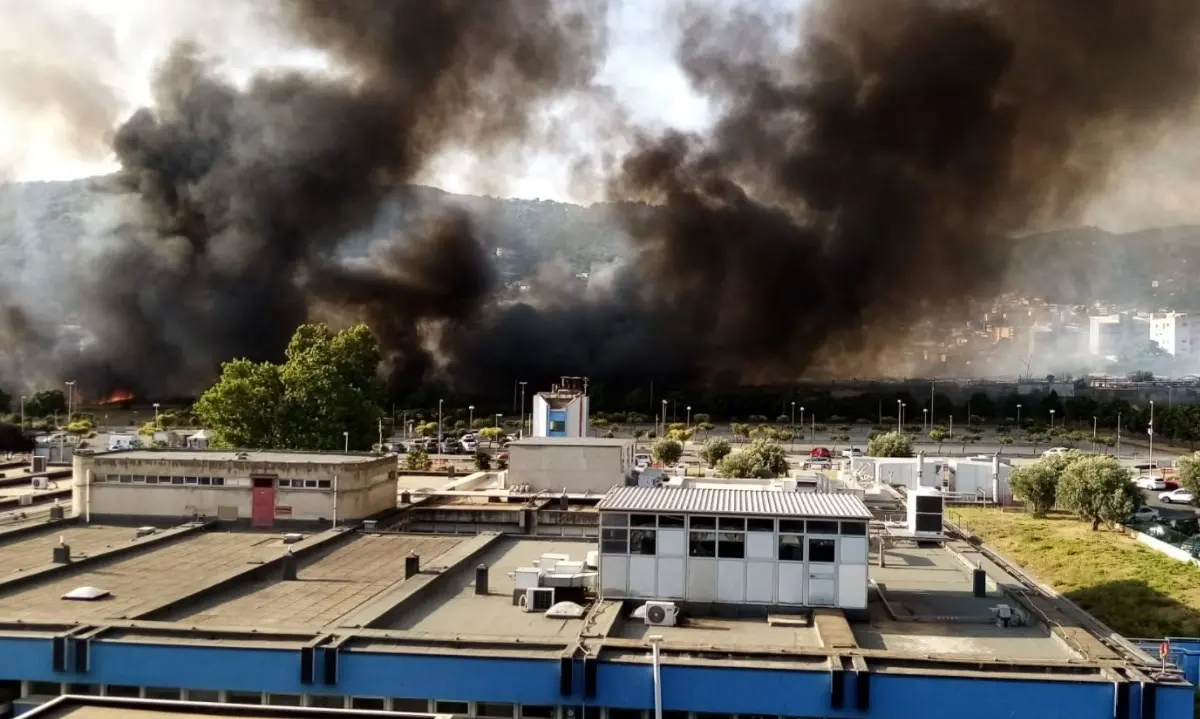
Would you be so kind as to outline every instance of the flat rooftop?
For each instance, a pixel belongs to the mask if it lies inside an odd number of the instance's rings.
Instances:
[[[569,437],[531,437],[512,441],[508,444],[508,448],[517,447],[559,446],[564,447],[577,446],[626,447],[632,445],[635,440],[631,438]]]
[[[103,626],[103,636],[133,641],[186,643],[239,642],[264,647],[292,647],[306,638],[337,633],[351,648],[410,653],[477,653],[544,658],[561,656],[581,643],[597,655],[636,662],[645,661],[648,635],[663,635],[663,650],[676,661],[825,668],[831,656],[859,656],[871,661],[874,670],[1030,674],[1095,672],[1098,682],[1104,665],[1131,659],[1067,613],[1060,600],[1047,596],[1022,599],[1032,591],[965,542],[952,539],[944,546],[888,545],[881,568],[876,545],[871,548],[869,572],[872,588],[867,612],[852,616],[835,609],[815,609],[812,621],[768,607],[683,607],[678,627],[650,627],[630,614],[638,602],[579,597],[587,613],[581,618],[556,618],[524,610],[514,600],[514,572],[553,552],[581,562],[597,547],[595,540],[482,533],[447,535],[339,529],[307,534],[287,545],[282,532],[227,530],[212,522],[182,525],[139,537],[134,528],[66,523],[0,535],[0,633],[43,632],[67,624]],[[998,628],[992,609],[1003,603],[1027,608],[1027,624]],[[108,593],[95,601],[67,600],[62,595],[88,585]],[[989,578],[987,596],[973,596],[973,567],[983,566]],[[70,546],[72,564],[53,564],[53,552],[61,540]],[[487,567],[487,587],[480,592],[477,569]]]
[[[371,463],[392,455],[382,455],[370,453],[304,452],[290,451],[218,450],[167,449],[133,449],[94,453],[89,457],[101,460],[109,459],[146,461],[219,462],[257,462],[279,464],[344,464]]]

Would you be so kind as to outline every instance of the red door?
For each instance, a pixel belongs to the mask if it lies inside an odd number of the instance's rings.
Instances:
[[[272,527],[274,523],[275,505],[275,483],[273,477],[254,477],[253,481],[252,498],[252,525],[256,527]]]

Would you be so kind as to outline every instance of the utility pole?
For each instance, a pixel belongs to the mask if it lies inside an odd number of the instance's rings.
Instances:
[[[521,423],[519,435],[522,440],[525,427],[525,392],[526,382],[522,381],[519,382],[520,388],[520,421]]]
[[[1149,443],[1149,461],[1151,474],[1153,475],[1155,470],[1153,463],[1153,431],[1154,409],[1154,402],[1152,399],[1149,403],[1150,407],[1150,419],[1148,427]]]

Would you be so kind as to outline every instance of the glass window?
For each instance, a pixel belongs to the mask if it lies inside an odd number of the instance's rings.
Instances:
[[[700,516],[692,516],[689,520],[691,529],[716,529],[716,517]]]
[[[525,719],[556,719],[557,715],[557,707],[553,706],[523,705],[520,708],[521,717]]]
[[[186,697],[188,701],[205,702],[220,702],[220,692],[209,690],[186,690]]]
[[[631,514],[629,517],[629,523],[631,527],[653,527],[657,526],[657,516],[652,514]]]
[[[775,520],[768,518],[749,518],[747,521],[747,530],[759,532],[773,532],[775,529]]]
[[[494,717],[504,719],[512,718],[514,714],[515,705],[506,703],[493,703],[477,702],[475,715],[481,717]]]
[[[804,520],[797,520],[779,519],[779,533],[801,534],[805,534],[805,524]]]
[[[621,527],[625,527],[629,525],[629,515],[624,513],[606,512],[601,514],[601,522],[602,526]]]
[[[466,714],[469,713],[469,704],[466,702],[446,701],[438,700],[435,703],[434,713]]]
[[[181,689],[169,688],[146,687],[144,691],[144,697],[148,699],[173,700],[179,700],[181,695]]]
[[[244,692],[226,691],[226,702],[232,704],[238,704],[259,705],[263,703],[263,694],[256,692]]]
[[[132,476],[128,475],[119,475],[119,483],[132,483]]]
[[[319,489],[331,489],[331,480],[319,480],[317,484]]]
[[[816,520],[808,520],[807,529],[807,534],[823,534],[836,535],[838,532],[838,524],[836,521]]]
[[[562,420],[552,420],[548,422],[550,432],[566,433],[566,422]]]
[[[212,477],[212,485],[217,486],[221,486],[225,485],[225,479],[218,477]]]
[[[684,515],[659,515],[659,528],[684,528],[686,523]]]
[[[68,684],[66,687],[66,693],[73,695],[95,695],[99,693],[99,687],[95,685],[83,684]]]
[[[716,557],[716,533],[708,531],[694,531],[689,533],[689,555],[693,557]]]
[[[199,477],[199,485],[211,485],[211,477]]]
[[[341,696],[323,695],[310,695],[309,700],[309,706],[321,708],[344,708],[345,704],[345,698]]]
[[[627,554],[629,549],[628,540],[629,531],[624,529],[605,528],[601,530],[601,545],[600,552],[606,554]]]
[[[656,555],[656,531],[651,529],[636,529],[630,531],[630,553],[637,555]]]
[[[146,484],[157,484],[160,478],[156,476],[146,476]]]
[[[145,483],[145,476],[139,475],[135,475],[131,478],[133,483]]]
[[[140,696],[140,692],[139,687],[119,685],[107,685],[105,688],[105,695],[110,696],[128,698],[135,698]]]
[[[29,694],[41,696],[57,696],[61,694],[62,684],[55,682],[30,682],[29,689]],[[137,696],[136,691],[134,687],[135,693],[133,696]]]
[[[171,479],[171,485],[183,485],[185,478],[181,476],[172,476]]]
[[[723,531],[745,531],[746,522],[744,517],[722,517],[718,519],[718,528]]]
[[[741,559],[745,558],[745,534],[736,532],[723,532],[719,535],[718,552],[718,558]]]
[[[305,487],[308,488],[316,488],[317,484],[316,480],[305,480]]]
[[[350,708],[354,709],[371,710],[385,710],[385,701],[383,698],[365,697],[352,697],[350,700]]]
[[[301,706],[303,698],[299,695],[281,694],[269,694],[267,703],[271,705],[282,706]]]
[[[427,713],[429,709],[429,703],[427,699],[393,698],[391,701],[391,707],[392,711],[402,712],[423,713]]]
[[[836,540],[825,538],[808,537],[808,550],[810,563],[831,563],[835,562],[836,556]]]
[[[689,719],[689,713],[685,711],[677,711],[663,710],[662,715],[663,719]]]
[[[804,561],[803,537],[801,535],[791,534],[780,534],[778,541],[778,559],[781,561]]]
[[[610,708],[608,711],[608,719],[642,719],[643,715],[643,711],[637,710]]]
[[[843,521],[840,524],[841,534],[852,536],[865,536],[867,532],[867,522]]]
[[[291,479],[280,479],[276,481],[278,487],[290,487],[291,483]]]
[[[185,478],[185,484],[194,485],[198,484],[198,477],[189,476]]]

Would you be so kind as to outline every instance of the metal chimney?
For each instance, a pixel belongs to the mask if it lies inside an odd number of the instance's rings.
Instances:
[[[488,565],[480,563],[476,568],[475,591],[475,595],[487,595],[489,591]]]
[[[69,545],[65,543],[65,538],[60,537],[60,543],[53,548],[52,557],[53,564],[67,564],[71,563],[71,554]]]
[[[282,559],[281,567],[282,571],[282,581],[297,581],[297,564],[296,559],[290,548]]]
[[[409,579],[419,573],[420,563],[419,555],[411,552],[405,559],[405,579]]]

